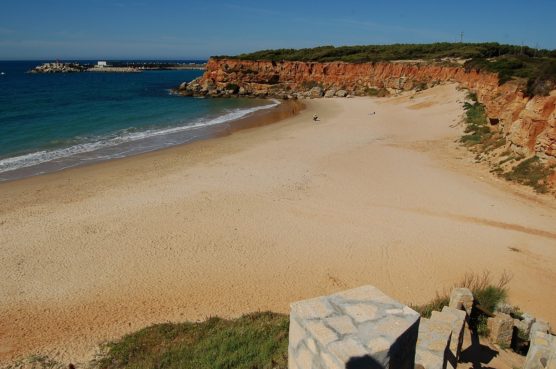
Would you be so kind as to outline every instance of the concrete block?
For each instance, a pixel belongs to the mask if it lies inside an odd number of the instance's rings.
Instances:
[[[463,344],[466,315],[465,311],[455,309],[445,306],[441,312],[433,311],[431,316],[431,320],[444,322],[450,324],[452,334],[450,342],[450,356],[448,360],[451,366],[455,368],[457,365]]]
[[[418,313],[389,297],[371,285],[358,288],[323,297],[297,302],[291,305],[290,324],[290,369],[343,369],[353,367],[378,367],[394,369],[413,369],[414,365],[416,345],[420,318]]]
[[[415,364],[421,366],[425,369],[443,369],[447,367],[449,359],[447,354],[450,350],[450,346],[452,331],[452,327],[450,322],[440,321],[429,319],[421,319],[416,350]]]

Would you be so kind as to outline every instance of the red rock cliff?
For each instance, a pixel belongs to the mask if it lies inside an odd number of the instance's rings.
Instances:
[[[523,86],[516,82],[510,82],[499,86],[497,74],[467,70],[460,67],[447,67],[431,65],[386,62],[355,64],[339,62],[322,63],[306,62],[247,61],[232,59],[212,59],[208,61],[206,74],[194,83],[194,88],[205,93],[234,93],[226,89],[235,88],[238,94],[282,96],[298,96],[317,84],[332,97],[338,89],[350,94],[362,94],[366,88],[385,88],[389,90],[408,90],[448,82],[455,82],[476,93],[480,102],[484,104],[491,122],[497,124],[509,143],[509,148],[527,156],[537,155],[544,161],[556,164],[556,90],[551,92],[550,96],[526,97],[521,90]]]

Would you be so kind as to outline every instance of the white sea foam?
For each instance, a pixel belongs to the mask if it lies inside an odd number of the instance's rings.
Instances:
[[[207,120],[199,120],[185,125],[169,128],[148,130],[136,132],[124,132],[118,136],[99,138],[95,141],[78,144],[64,148],[40,151],[18,156],[7,158],[0,160],[0,173],[8,172],[19,169],[64,159],[80,154],[89,153],[102,149],[114,147],[123,144],[159,136],[169,135],[194,129],[221,124],[244,117],[257,111],[271,108],[279,105],[279,101],[273,99],[271,104],[255,107],[243,109],[236,109],[215,118]],[[125,151],[114,153],[106,159],[125,156]]]

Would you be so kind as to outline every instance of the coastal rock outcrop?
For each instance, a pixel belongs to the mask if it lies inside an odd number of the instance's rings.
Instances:
[[[34,68],[29,71],[29,73],[71,73],[82,72],[86,70],[86,67],[76,63],[69,63],[53,62],[51,63],[45,63]]]
[[[547,96],[526,96],[524,81],[515,80],[500,84],[498,74],[475,70],[467,70],[462,67],[418,63],[384,62],[354,64],[342,62],[320,63],[316,62],[270,61],[248,61],[236,59],[213,59],[207,63],[207,69],[203,76],[178,89],[179,93],[186,95],[227,97],[239,94],[244,96],[286,98],[345,97],[352,95],[371,95],[378,90],[393,93],[412,90],[417,91],[443,83],[457,83],[475,93],[480,103],[484,104],[491,128],[502,133],[508,142],[507,149],[520,155],[528,157],[536,155],[549,165],[556,165],[556,90],[549,91]]]

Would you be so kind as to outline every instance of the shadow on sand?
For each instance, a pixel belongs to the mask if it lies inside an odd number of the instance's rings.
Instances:
[[[498,355],[498,351],[494,350],[487,346],[481,344],[478,335],[475,331],[471,331],[471,345],[467,348],[461,352],[459,363],[471,363],[473,368],[474,369],[494,369],[493,367],[487,366],[492,360],[494,358]]]

